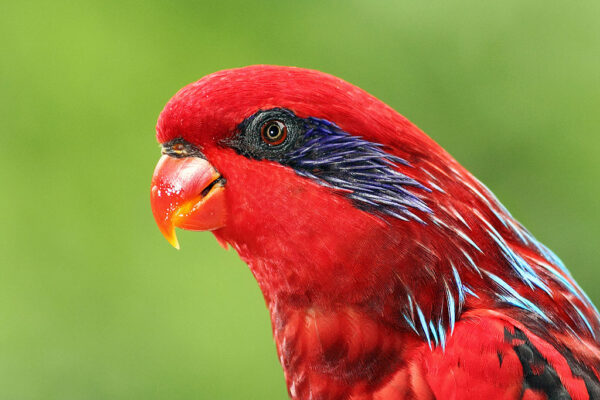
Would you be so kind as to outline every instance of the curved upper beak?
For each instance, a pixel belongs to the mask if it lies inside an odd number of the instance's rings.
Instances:
[[[226,214],[224,188],[224,180],[216,170],[207,160],[197,157],[176,158],[163,154],[156,167],[152,178],[151,189],[151,206],[154,217],[160,230],[170,244],[179,250],[179,244],[175,232],[175,227],[191,230],[214,230],[225,226]]]

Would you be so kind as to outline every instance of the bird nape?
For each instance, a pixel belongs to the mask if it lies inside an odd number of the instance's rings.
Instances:
[[[151,201],[153,214],[164,236],[178,248],[175,228],[211,231],[223,246],[231,245],[250,268],[261,289],[270,312],[274,337],[290,395],[294,399],[600,399],[600,322],[597,310],[558,258],[512,217],[491,192],[418,128],[381,101],[345,81],[317,71],[277,66],[253,66],[214,73],[180,90],[166,105],[157,122],[157,137],[163,153],[152,178]]]

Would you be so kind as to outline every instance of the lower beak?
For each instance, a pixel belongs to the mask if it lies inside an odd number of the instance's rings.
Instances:
[[[191,230],[214,230],[224,226],[226,217],[225,209],[224,180],[212,165],[204,159],[196,157],[175,158],[163,154],[156,167],[152,178],[151,189],[151,206],[154,217],[161,232],[172,246],[179,249],[179,245],[175,231],[175,227]]]

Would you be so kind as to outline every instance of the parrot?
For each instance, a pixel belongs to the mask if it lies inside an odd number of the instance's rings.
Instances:
[[[284,66],[257,65],[215,72],[181,89],[169,100],[157,119],[156,134],[162,153],[152,176],[150,200],[152,212],[161,233],[174,247],[179,248],[175,229],[210,231],[225,249],[232,247],[249,268],[261,290],[270,315],[273,337],[291,400],[494,399],[600,399],[600,321],[598,311],[559,258],[521,225],[486,187],[418,127],[379,99],[340,78],[315,70]]]

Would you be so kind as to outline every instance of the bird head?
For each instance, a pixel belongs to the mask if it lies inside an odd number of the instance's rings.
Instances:
[[[338,78],[316,71],[290,67],[254,66],[214,73],[183,88],[167,103],[157,122],[157,137],[163,153],[152,178],[151,198],[152,212],[161,231],[171,244],[178,247],[174,228],[211,231],[222,245],[230,244],[250,267],[268,301],[282,298],[308,305],[361,304],[391,318],[389,324],[404,325],[430,342],[442,339],[442,329],[452,328],[463,307],[508,307],[545,323],[560,319],[584,333],[591,325],[579,310],[591,306],[558,259],[510,216],[490,192],[429,137],[401,115],[368,93]],[[558,306],[552,299],[554,286],[565,292],[565,305]]]
[[[156,135],[164,153],[154,173],[151,196],[153,213],[162,232],[172,245],[178,246],[174,228],[212,231],[220,242],[231,244],[250,265],[262,286],[270,284],[289,288],[301,281],[304,287],[317,291],[334,278],[340,291],[344,284],[371,284],[375,277],[364,276],[363,265],[382,264],[377,274],[386,274],[390,256],[397,258],[400,250],[409,248],[431,210],[428,198],[432,190],[424,183],[426,174],[415,166],[423,161],[444,158],[447,154],[406,119],[366,92],[338,78],[316,71],[289,67],[254,66],[214,73],[180,90],[166,105],[158,120]]]

